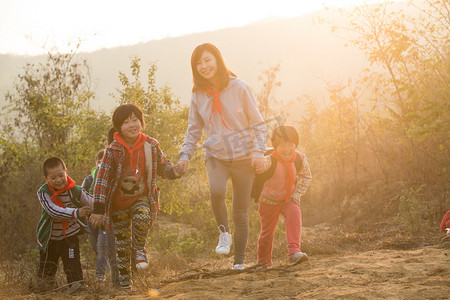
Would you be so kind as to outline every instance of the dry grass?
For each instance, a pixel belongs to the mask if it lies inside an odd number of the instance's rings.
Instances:
[[[437,244],[439,240],[439,235],[427,233],[422,236],[407,236],[395,231],[395,227],[387,228],[385,224],[376,230],[361,233],[353,232],[347,232],[343,229],[336,227],[330,228],[324,225],[319,225],[309,228],[304,228],[303,235],[303,251],[314,257],[333,256],[351,252],[359,252],[374,249],[409,249],[421,247],[428,244]],[[181,277],[190,272],[208,272],[216,270],[225,270],[230,268],[232,263],[232,257],[218,257],[210,250],[194,258],[181,256],[175,253],[160,254],[153,251],[149,269],[133,275],[137,294],[146,294],[162,286],[164,281]],[[0,261],[1,290],[0,297],[16,297],[37,298],[38,294],[30,288],[31,284],[36,283],[36,258],[29,256],[18,260]],[[82,294],[92,296],[92,299],[120,297],[124,293],[114,289],[109,280],[102,282],[95,282],[95,263],[85,259],[83,263],[84,275],[87,292]],[[274,265],[280,265],[286,264],[286,244],[281,221],[274,243]],[[64,297],[65,283],[65,275],[60,267],[57,276],[57,281],[60,288],[45,294],[52,298]],[[253,234],[249,241],[247,259],[250,264],[256,264],[256,238]]]
[[[308,227],[303,227],[302,238],[302,251],[306,252],[310,257],[331,257],[372,250],[385,249],[409,250],[426,246],[439,244],[442,237],[435,228],[425,227],[420,234],[416,235],[403,234],[393,219],[372,224],[368,227],[356,224],[344,226],[323,223]],[[215,237],[204,241],[204,246],[203,250],[193,255],[184,255],[175,250],[162,253],[158,252],[153,245],[147,245],[150,250],[150,267],[144,271],[133,275],[137,294],[144,295],[154,292],[166,282],[193,272],[207,272],[230,269],[232,265],[232,256],[220,257],[213,253],[216,241]],[[36,292],[32,287],[37,284],[36,277],[39,256],[37,249],[33,249],[19,256],[8,253],[0,253],[0,257],[14,257],[16,259],[0,260],[0,298],[17,298],[40,299],[43,295]],[[82,293],[82,299],[107,299],[124,296],[124,292],[114,289],[110,281],[100,282],[95,281],[95,257],[85,240],[86,236],[80,236],[82,263],[87,291]],[[286,265],[287,259],[286,240],[283,217],[280,219],[273,246],[273,260],[275,266]],[[256,264],[256,254],[259,226],[258,222],[252,222],[250,228],[250,232],[247,250],[247,263],[251,265]],[[57,274],[57,282],[60,289],[44,294],[50,299],[68,297],[64,293],[66,286],[66,281],[61,264]],[[186,232],[205,238],[212,234],[202,234],[191,229]],[[161,218],[159,224],[169,225],[167,219]],[[152,237],[150,241],[157,243],[157,239]],[[170,228],[179,228],[172,224]],[[151,235],[156,234],[156,229]]]

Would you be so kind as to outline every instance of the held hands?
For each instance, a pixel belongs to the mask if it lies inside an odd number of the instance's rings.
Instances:
[[[185,160],[180,160],[175,167],[174,170],[176,176],[180,176],[184,175],[187,171],[188,166],[189,162]]]
[[[88,216],[88,215],[90,212],[90,208],[89,206],[85,206],[78,209],[78,216],[80,217],[84,217]]]
[[[260,174],[264,172],[265,166],[265,164],[264,157],[253,157],[251,161],[251,165],[253,169],[254,169],[256,174]]]
[[[175,165],[173,169],[175,174],[177,177],[181,177],[183,174],[179,167],[178,168],[178,164],[176,165]]]
[[[94,228],[98,226],[102,222],[103,216],[102,214],[91,214],[90,219],[89,217],[89,221],[94,227]]]

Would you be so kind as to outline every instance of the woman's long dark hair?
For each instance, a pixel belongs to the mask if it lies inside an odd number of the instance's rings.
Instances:
[[[229,76],[231,75],[237,77],[237,75],[230,71],[225,64],[222,54],[216,46],[210,43],[205,43],[196,47],[193,52],[191,58],[191,65],[193,77],[193,92],[199,89],[203,90],[211,86],[210,82],[204,78],[198,73],[196,65],[204,51],[208,51],[215,57],[217,64],[217,72],[218,78],[220,82],[220,90],[223,90],[228,84],[230,79]]]

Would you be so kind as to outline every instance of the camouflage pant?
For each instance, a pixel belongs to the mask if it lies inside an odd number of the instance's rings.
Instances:
[[[140,198],[133,205],[125,209],[119,211],[113,212],[112,217],[116,240],[117,263],[119,274],[120,286],[127,286],[131,284],[131,269],[132,255],[135,255],[133,250],[139,250],[144,248],[148,233],[153,221],[150,206],[147,198]]]

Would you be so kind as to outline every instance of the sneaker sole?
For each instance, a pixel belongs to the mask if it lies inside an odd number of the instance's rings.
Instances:
[[[139,270],[144,270],[148,268],[148,263],[144,262],[141,262],[136,264],[136,269]]]
[[[131,286],[120,286],[117,288],[121,291],[125,292],[129,294],[133,294],[134,292],[134,291]]]
[[[232,270],[237,271],[241,271],[247,269],[249,266],[245,264],[244,265],[244,266],[236,268],[233,266]]]
[[[303,256],[296,261],[288,264],[291,266],[293,266],[298,264],[302,262],[308,261],[309,259],[310,258],[306,255]]]

